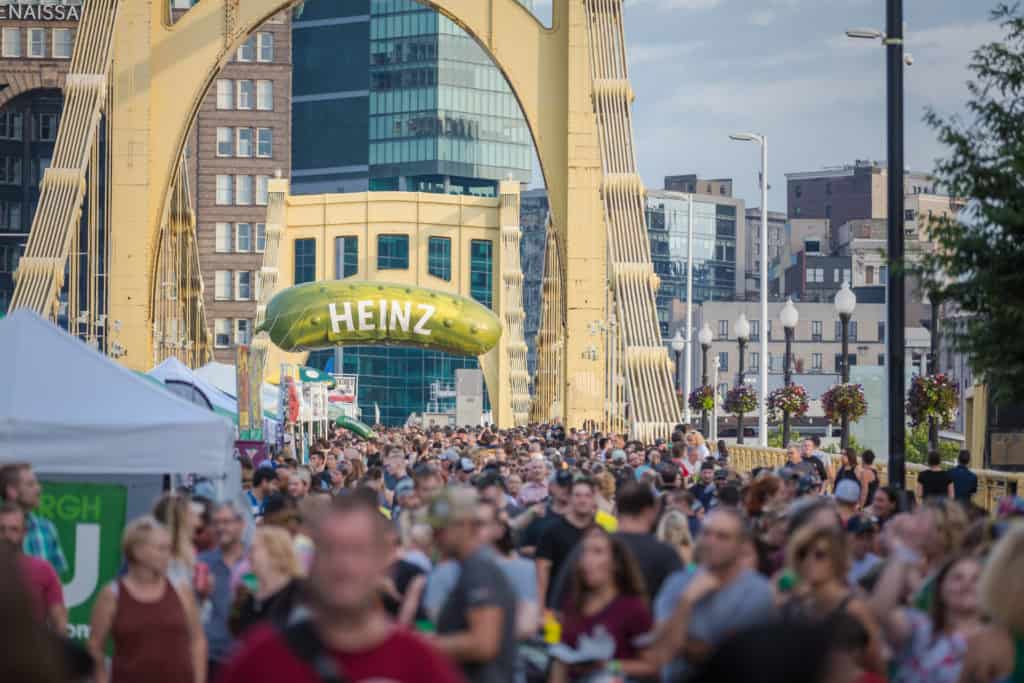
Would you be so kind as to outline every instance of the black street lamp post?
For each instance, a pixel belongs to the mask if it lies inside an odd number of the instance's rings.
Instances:
[[[698,334],[698,340],[700,344],[702,352],[702,372],[701,387],[708,387],[708,352],[710,348],[712,340],[712,333],[710,328],[706,322]],[[708,415],[705,407],[702,411],[702,433],[706,438],[709,434]]]
[[[784,375],[784,386],[789,387],[792,383],[791,365],[792,349],[792,344],[794,336],[795,328],[799,320],[799,314],[791,299],[788,299],[780,314],[780,321],[783,325],[785,340],[785,352],[783,365]],[[783,410],[782,447],[787,448],[790,441],[790,414],[788,410]]]
[[[856,305],[856,298],[849,286],[849,282],[844,282],[840,290],[835,297],[835,308],[841,322],[841,381],[844,386],[849,383],[849,324]],[[841,426],[842,431],[841,438],[841,447],[845,450],[849,445],[849,420],[847,411],[843,410]]]
[[[745,314],[741,314],[736,324],[736,331],[739,349],[738,373],[737,378],[737,387],[743,386],[744,382],[745,354],[747,343],[750,337],[750,325]],[[744,444],[743,412],[737,413],[737,444]]]

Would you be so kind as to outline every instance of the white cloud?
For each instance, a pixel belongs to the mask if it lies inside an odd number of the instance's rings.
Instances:
[[[707,44],[702,41],[644,44],[628,44],[627,50],[630,66],[635,67],[648,64],[657,64],[672,63],[678,58],[684,55],[693,53],[703,48]]]
[[[775,21],[775,13],[771,10],[763,9],[761,10],[756,10],[750,13],[747,18],[748,23],[757,26],[769,26]]]
[[[667,10],[675,10],[679,9],[695,11],[698,10],[709,10],[718,7],[722,2],[722,0],[626,0],[625,4],[627,7],[641,5],[655,5],[658,9]]]

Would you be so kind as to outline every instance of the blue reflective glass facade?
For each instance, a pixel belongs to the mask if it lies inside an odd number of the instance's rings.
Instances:
[[[673,299],[686,301],[688,237],[688,195],[669,192],[650,192],[647,199],[646,214],[653,266],[661,281],[656,300],[662,338],[668,338]],[[737,214],[734,206],[698,200],[694,200],[693,255],[693,295],[695,304],[710,300],[730,300],[735,297],[737,266]]]
[[[339,237],[335,239],[335,279],[341,279],[358,274],[358,238],[354,236],[349,237]]]
[[[294,284],[298,285],[316,280],[316,239],[308,238],[310,239],[297,239],[294,243]]]
[[[412,0],[371,0],[369,97],[370,189],[420,191],[496,196],[497,182],[509,176],[528,182],[532,164],[532,142],[520,109],[502,74],[479,45],[450,20]]]
[[[391,269],[404,270],[409,269],[409,239],[407,235],[379,235],[378,242],[377,270],[384,270]]]
[[[470,257],[470,291],[472,298],[489,308],[493,308],[493,242],[489,240],[471,240]]]
[[[428,271],[430,275],[447,281],[451,281],[451,239],[442,237],[430,237],[428,244]]]

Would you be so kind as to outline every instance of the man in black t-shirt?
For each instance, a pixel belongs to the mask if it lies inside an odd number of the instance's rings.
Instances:
[[[444,558],[458,561],[458,579],[438,613],[434,644],[460,665],[469,683],[510,683],[514,682],[517,652],[516,631],[517,594],[493,558],[492,552],[483,546],[477,509],[478,497],[474,489],[467,488],[450,488],[430,504],[429,518],[436,535],[437,546]]]
[[[594,483],[588,479],[580,479],[573,482],[569,490],[570,500],[565,516],[555,518],[543,532],[539,539],[536,552],[538,583],[538,595],[548,601],[554,593],[550,590],[554,578],[558,577],[563,564],[581,538],[585,530],[594,523],[597,508]]]
[[[538,543],[545,530],[555,521],[560,518],[567,512],[569,505],[569,491],[573,481],[573,475],[568,470],[560,470],[548,484],[549,497],[542,515],[538,516],[533,513],[534,507],[528,512],[529,518],[518,517],[515,522],[520,523],[525,522],[526,526],[520,533],[518,542],[520,553],[527,557],[535,557]]]

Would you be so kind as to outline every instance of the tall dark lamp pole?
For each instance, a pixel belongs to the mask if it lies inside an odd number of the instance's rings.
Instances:
[[[849,355],[848,351],[849,329],[849,324],[856,305],[856,297],[850,288],[848,282],[844,282],[840,290],[836,295],[834,305],[841,322],[841,350],[842,358],[841,367],[842,371],[841,380],[844,385],[849,383]],[[841,446],[844,450],[849,444],[849,421],[847,412],[844,410],[842,414],[842,425]]]
[[[750,336],[751,329],[745,314],[741,313],[735,325],[739,349],[739,362],[737,380],[737,386],[742,386],[744,383],[744,376],[745,356],[746,346]],[[744,437],[743,420],[744,414],[741,412],[737,414],[738,429],[737,444],[744,444]]]
[[[939,371],[939,352],[940,347],[939,324],[939,302],[934,296],[930,296],[926,293],[923,298],[923,302],[930,307],[930,346],[928,375],[937,375]],[[938,451],[939,447],[939,426],[936,418],[932,416],[929,420],[929,449]]]
[[[675,356],[675,387],[677,395],[681,393],[681,380],[680,376],[681,362],[681,356],[686,346],[686,340],[683,338],[679,329],[677,329],[675,335],[670,342],[670,346]],[[683,396],[683,402],[688,401],[688,397]],[[687,413],[689,411],[684,409]]]
[[[711,329],[707,323],[705,322],[698,334],[698,339],[702,352],[702,373],[701,386],[704,387],[708,386],[708,352],[713,339]],[[709,435],[708,426],[708,415],[705,408],[702,412],[702,432],[705,436]]]
[[[887,80],[888,184],[887,252],[890,263],[887,294],[887,318],[888,334],[886,354],[888,381],[888,474],[889,484],[900,489],[905,488],[905,325],[904,218],[903,70],[904,66],[903,33],[903,0],[886,0],[886,31],[858,29],[846,31],[850,38],[881,39],[886,48]]]
[[[784,329],[785,341],[784,370],[784,383],[787,388],[792,384],[791,368],[792,343],[796,326],[799,321],[799,314],[790,297],[780,312],[780,321]],[[782,447],[787,448],[790,441],[790,414],[788,410],[783,410]]]

